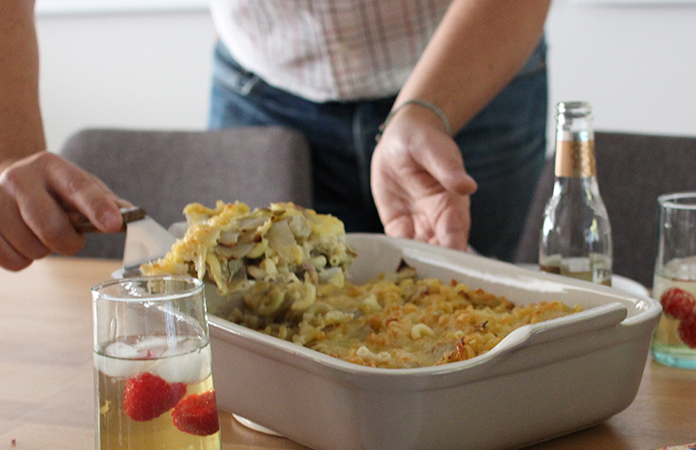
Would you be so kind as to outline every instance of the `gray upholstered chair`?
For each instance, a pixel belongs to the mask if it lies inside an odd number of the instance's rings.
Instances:
[[[165,227],[185,219],[181,211],[188,203],[197,202],[213,207],[217,199],[229,202],[239,200],[253,207],[266,206],[272,202],[291,201],[302,206],[311,207],[311,180],[309,147],[305,138],[299,132],[279,127],[241,127],[217,131],[164,131],[109,129],[87,129],[78,132],[67,141],[60,154],[99,177],[120,196],[145,209],[149,215]],[[125,239],[124,234],[108,235],[90,235],[79,256],[121,258]]]
[[[614,247],[614,272],[637,281],[651,288],[657,242],[657,197],[663,193],[683,191],[696,191],[696,137],[683,137],[607,132],[596,132],[596,155],[599,187],[611,221]],[[553,168],[553,158],[547,162],[529,213],[525,230],[516,257],[517,262],[538,263],[538,246],[544,206],[551,194],[554,179]]]

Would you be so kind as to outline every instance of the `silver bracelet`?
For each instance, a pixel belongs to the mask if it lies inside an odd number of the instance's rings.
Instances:
[[[384,123],[379,126],[379,132],[376,136],[376,140],[378,143],[382,135],[382,134],[396,113],[397,113],[404,107],[410,104],[412,104],[424,107],[432,111],[440,118],[444,125],[447,134],[451,135],[452,132],[450,123],[447,117],[442,110],[432,103],[418,99],[411,99],[403,102],[389,113]]]

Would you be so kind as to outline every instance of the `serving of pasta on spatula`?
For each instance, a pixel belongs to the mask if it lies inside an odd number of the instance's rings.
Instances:
[[[175,243],[164,258],[140,266],[144,275],[167,274],[186,274],[195,276],[215,285],[221,302],[208,302],[210,313],[224,315],[228,307],[241,300],[259,315],[268,317],[294,310],[301,311],[316,300],[316,285],[329,283],[341,287],[344,283],[347,270],[356,254],[346,245],[344,224],[334,216],[320,214],[290,203],[275,203],[266,208],[251,209],[241,202],[229,203],[218,201],[215,208],[209,208],[197,203],[188,204],[184,210],[189,225],[185,235]]]

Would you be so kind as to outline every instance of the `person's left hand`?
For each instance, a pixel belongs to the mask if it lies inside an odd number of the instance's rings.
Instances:
[[[414,105],[398,112],[389,124],[375,150],[372,161],[371,185],[373,196],[387,235],[414,239],[438,245],[467,251],[470,226],[470,196],[477,188],[476,182],[466,173],[460,150],[452,138],[445,133],[439,119],[431,112]]]

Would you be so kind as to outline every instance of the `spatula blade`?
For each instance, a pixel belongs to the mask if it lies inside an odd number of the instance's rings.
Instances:
[[[137,268],[143,263],[153,261],[166,255],[176,241],[176,237],[171,234],[163,227],[151,218],[147,216],[142,219],[127,223],[127,228],[125,246],[123,260],[123,266],[125,270],[129,270]]]

